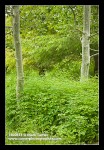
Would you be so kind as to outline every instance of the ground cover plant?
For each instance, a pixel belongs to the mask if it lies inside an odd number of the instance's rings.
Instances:
[[[6,112],[6,118],[8,131],[24,133],[48,133],[49,136],[54,137],[62,138],[62,141],[45,141],[47,142],[42,144],[47,144],[51,143],[52,144],[75,144],[86,143],[90,144],[98,141],[98,83],[96,78],[92,78],[89,82],[83,83],[65,78],[61,77],[58,78],[54,77],[53,78],[48,75],[45,77],[41,77],[33,71],[32,70],[28,78],[26,75],[25,88],[21,100],[21,104],[19,110],[17,111],[15,96],[15,88],[14,84],[15,82],[15,78],[14,73],[7,75],[6,84],[7,91],[6,96],[6,103],[7,107]],[[39,143],[39,141],[30,141],[32,142],[27,141],[27,143],[33,143],[31,144]],[[13,141],[13,143],[18,142],[19,141]],[[11,141],[6,142],[11,144]]]

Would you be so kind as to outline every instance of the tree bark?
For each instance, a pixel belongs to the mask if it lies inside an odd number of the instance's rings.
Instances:
[[[13,33],[14,41],[15,49],[16,65],[17,75],[17,79],[16,94],[17,102],[19,102],[21,94],[21,93],[23,90],[24,81],[23,72],[22,56],[21,44],[20,39],[20,19],[19,10],[19,6],[15,5],[14,7],[13,5]]]
[[[89,72],[90,58],[90,21],[91,7],[90,5],[84,5],[83,12],[83,28],[82,43],[82,59],[81,74],[81,81],[83,81],[88,80]]]

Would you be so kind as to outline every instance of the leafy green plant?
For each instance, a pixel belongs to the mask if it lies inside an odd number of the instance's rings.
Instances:
[[[15,94],[11,94],[15,92],[15,86],[9,86],[11,83],[14,85],[15,79],[13,75],[8,74],[7,78],[7,82],[6,82],[8,87],[6,95],[6,108],[7,106],[6,112],[6,116],[7,128],[18,131],[23,133],[28,132],[33,133],[31,132],[47,133],[51,136],[61,137],[63,139],[58,143],[63,144],[74,144],[87,143],[89,144],[98,141],[98,86],[97,79],[93,78],[87,82],[83,84],[77,81],[70,80],[66,78],[46,77],[41,77],[35,74],[32,70],[30,75],[25,81],[25,86],[19,109],[16,109]],[[9,80],[12,76],[12,82]]]

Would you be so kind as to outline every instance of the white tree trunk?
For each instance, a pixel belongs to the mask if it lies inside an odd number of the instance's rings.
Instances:
[[[15,51],[16,62],[17,76],[17,80],[16,95],[17,101],[21,100],[20,99],[20,93],[22,92],[23,88],[24,81],[23,72],[22,56],[21,44],[20,39],[20,19],[19,10],[19,6],[15,5],[14,7],[13,5],[13,35],[14,39]]]
[[[83,28],[82,43],[82,59],[81,74],[81,81],[83,81],[88,80],[89,72],[90,58],[90,20],[91,10],[91,6],[89,5],[84,5],[83,8],[84,6],[83,11]]]

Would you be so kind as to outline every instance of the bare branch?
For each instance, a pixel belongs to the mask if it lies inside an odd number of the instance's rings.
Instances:
[[[76,28],[76,30],[80,32],[81,34],[85,35],[86,33]]]
[[[90,47],[90,50],[94,51],[98,51],[100,50],[91,49]]]
[[[90,56],[90,58],[99,54],[100,53],[96,53],[96,54]]]
[[[90,38],[100,33],[98,32],[96,33],[91,35]]]
[[[76,30],[78,30],[82,35],[83,33],[84,32],[80,30],[76,28]]]

